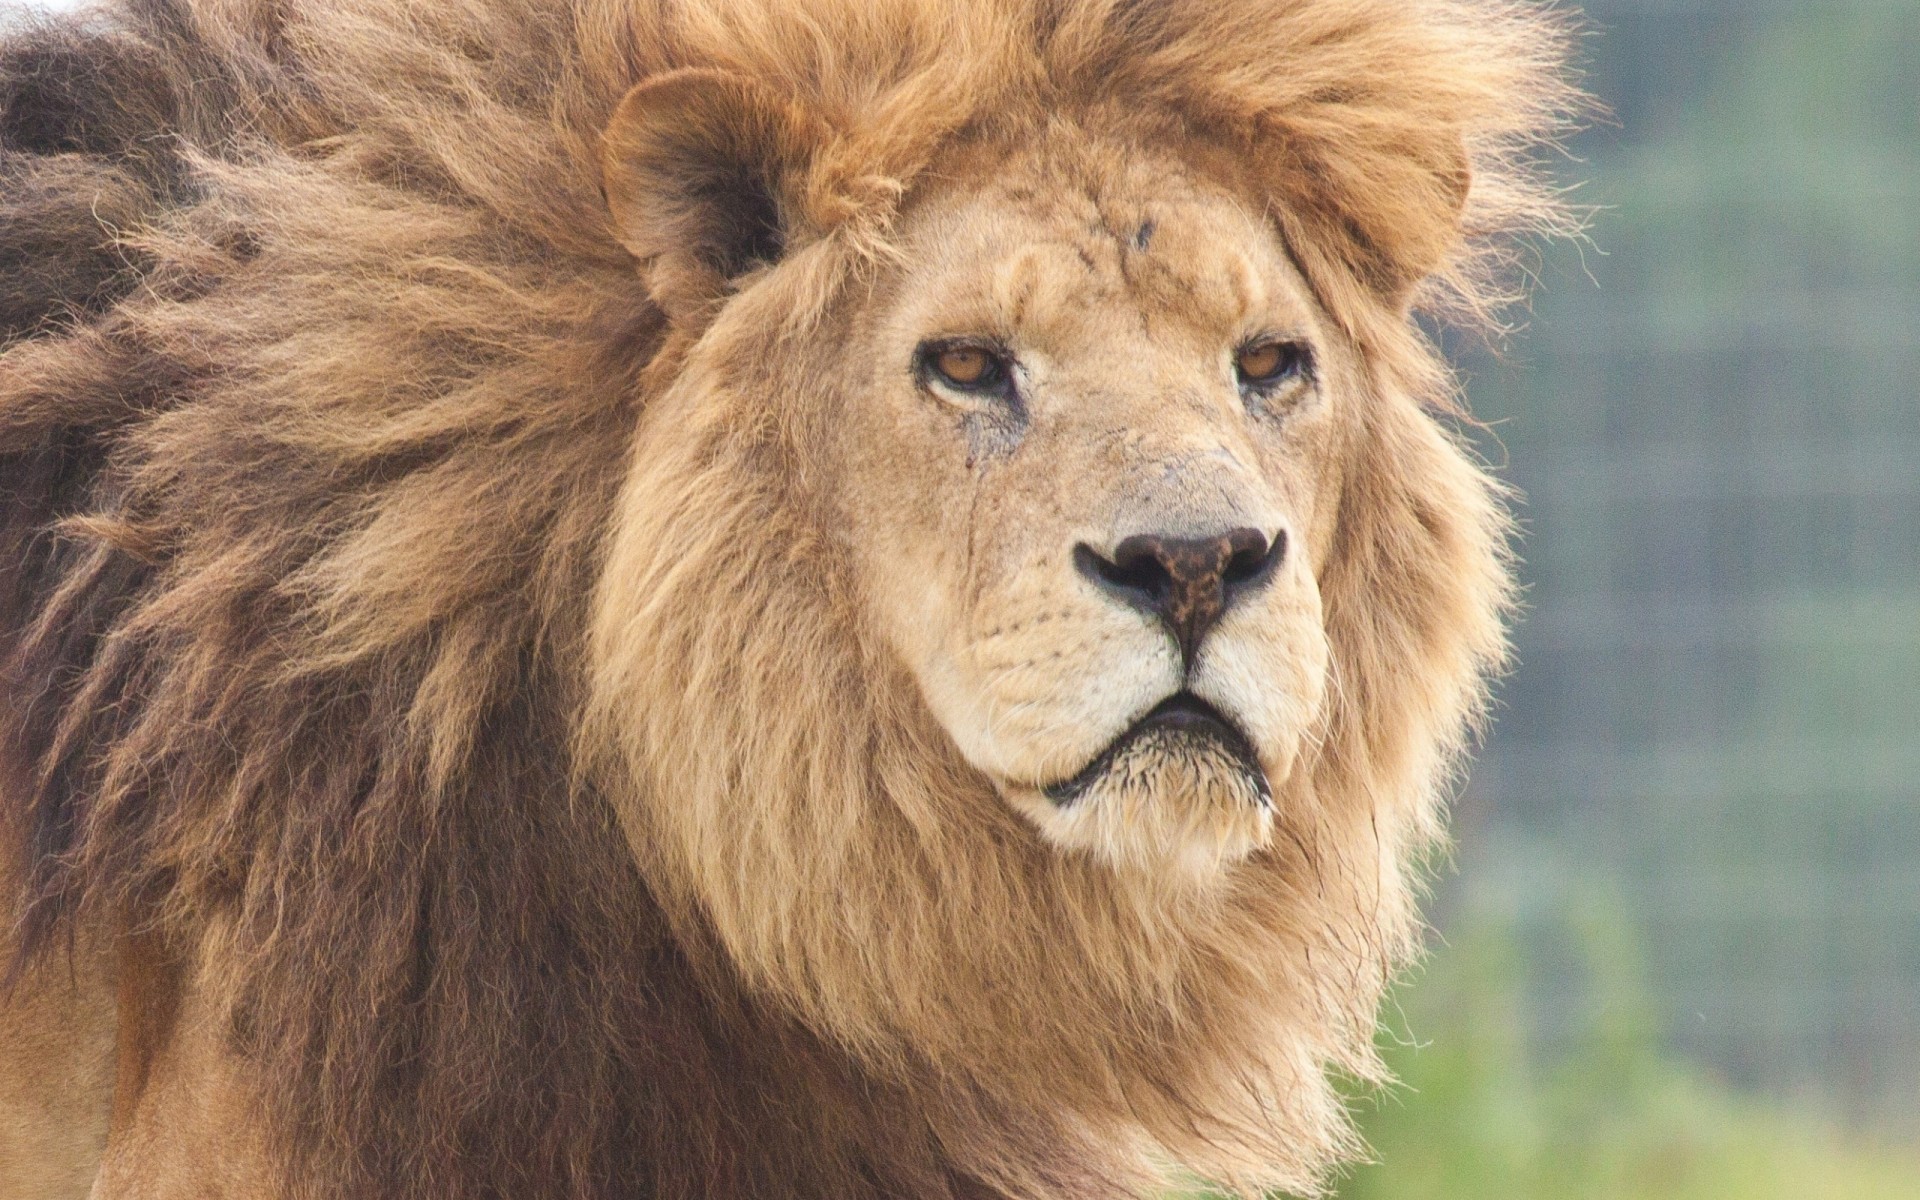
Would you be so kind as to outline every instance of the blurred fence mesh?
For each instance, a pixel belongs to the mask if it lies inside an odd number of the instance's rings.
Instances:
[[[1532,1034],[1546,1052],[1582,1022],[1595,998],[1554,946],[1567,914],[1585,905],[1614,905],[1640,934],[1653,998],[1669,1043],[1737,1086],[1824,1104],[1868,1124],[1920,1125],[1920,0],[1587,0],[1587,82],[1615,115],[1574,142],[1577,199],[1598,207],[1590,247],[1548,251],[1531,317],[1505,360],[1469,356],[1467,367],[1486,452],[1525,493],[1527,614],[1517,633],[1520,666],[1502,690],[1499,723],[1461,801],[1461,874],[1442,888],[1440,927],[1491,904],[1530,931]]]

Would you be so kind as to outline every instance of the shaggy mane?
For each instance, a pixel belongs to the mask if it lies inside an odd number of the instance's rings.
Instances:
[[[116,0],[78,17],[22,23],[0,38],[0,843],[22,863],[20,970],[77,924],[143,934],[221,1002],[234,1048],[249,1061],[290,1195],[357,1197],[1132,1195],[1171,1156],[1242,1186],[1312,1187],[1353,1143],[1326,1070],[1378,1077],[1369,1043],[1379,990],[1418,945],[1408,875],[1440,834],[1438,797],[1503,655],[1506,520],[1493,488],[1417,409],[1450,402],[1450,377],[1409,318],[1414,309],[1485,325],[1501,308],[1515,235],[1568,228],[1529,157],[1569,114],[1564,24],[1538,7],[1502,0]],[[1243,155],[1318,297],[1364,351],[1386,407],[1344,499],[1340,550],[1322,580],[1339,693],[1269,875],[1215,907],[1172,914],[1021,856],[991,820],[929,835],[912,805],[977,788],[908,705],[865,700],[882,668],[786,605],[820,539],[783,508],[763,450],[714,440],[750,414],[704,413],[673,462],[632,461],[635,432],[693,348],[662,314],[611,227],[600,184],[599,132],[636,82],[688,65],[737,71],[798,100],[831,132],[796,192],[805,259],[777,306],[797,342],[894,247],[892,218],[945,146],[1116,108]],[[724,848],[667,830],[635,859],[631,791],[787,798]],[[969,1032],[1018,1024],[992,981],[1052,969],[1056,954],[1092,982],[1048,1024],[981,1046]],[[640,478],[653,514],[692,513],[651,551],[615,518]],[[924,979],[910,949],[1004,938],[1005,959],[955,950],[955,975]],[[612,633],[596,605],[644,610]],[[808,787],[846,802],[804,810]]]

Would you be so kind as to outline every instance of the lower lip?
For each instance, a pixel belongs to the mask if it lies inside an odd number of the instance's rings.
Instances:
[[[1211,738],[1225,745],[1257,782],[1261,796],[1270,803],[1271,796],[1265,775],[1247,737],[1209,705],[1187,693],[1179,693],[1163,701],[1119,736],[1075,777],[1046,787],[1042,792],[1055,804],[1064,807],[1076,801],[1102,773],[1119,748],[1147,731],[1168,730]]]

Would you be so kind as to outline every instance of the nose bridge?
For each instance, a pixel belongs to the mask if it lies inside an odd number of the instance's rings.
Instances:
[[[1271,514],[1242,424],[1246,416],[1234,406],[1238,396],[1215,396],[1198,387],[1189,372],[1166,373],[1157,378],[1133,380],[1109,391],[1087,415],[1118,432],[1102,440],[1107,450],[1101,473],[1110,483],[1108,515],[1115,540],[1140,532],[1179,536],[1217,533],[1238,526],[1262,527]]]
[[[1195,434],[1174,438],[1143,437],[1129,451],[1113,477],[1116,484],[1110,520],[1115,541],[1144,531],[1171,537],[1197,537],[1241,527],[1270,530],[1277,516],[1256,471],[1227,439],[1197,430]]]

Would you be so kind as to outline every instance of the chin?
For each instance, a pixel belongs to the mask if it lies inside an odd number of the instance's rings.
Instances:
[[[1069,852],[1089,855],[1116,869],[1176,881],[1208,881],[1267,846],[1273,834],[1276,779],[1236,722],[1185,690],[1161,702],[1112,741],[1075,774],[1041,786],[1006,784],[1000,789],[1014,807],[1026,815],[1050,842]]]

